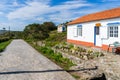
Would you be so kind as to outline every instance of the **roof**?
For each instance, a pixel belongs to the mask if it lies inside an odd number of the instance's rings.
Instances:
[[[120,7],[116,8],[108,10],[107,10],[100,12],[95,13],[86,15],[74,20],[73,21],[68,23],[68,25],[70,25],[74,24],[87,22],[101,20],[108,19],[120,17]]]

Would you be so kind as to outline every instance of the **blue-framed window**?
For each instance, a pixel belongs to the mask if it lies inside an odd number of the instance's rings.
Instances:
[[[113,24],[113,26],[109,26],[109,37],[118,37],[118,26],[114,26]]]
[[[82,36],[82,25],[78,25],[77,28],[77,32],[78,36]]]
[[[118,27],[119,28],[118,26],[120,25],[120,22],[112,22],[114,23],[109,23],[107,24],[109,28],[108,27],[109,31],[109,37],[116,37],[116,39],[119,35],[118,29],[119,31]]]

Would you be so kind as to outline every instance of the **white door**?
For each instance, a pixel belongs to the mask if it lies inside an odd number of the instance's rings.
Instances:
[[[100,35],[96,35],[96,46],[97,46],[101,47],[102,45],[102,39],[101,41]]]

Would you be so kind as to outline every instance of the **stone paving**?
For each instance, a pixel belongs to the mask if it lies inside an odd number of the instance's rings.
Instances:
[[[65,71],[64,71],[58,66],[54,63],[42,55],[34,49],[28,44],[24,41],[20,39],[16,40],[13,40],[9,46],[8,46],[4,52],[0,53],[1,54],[0,59],[0,80],[75,80],[70,74]]]
[[[82,61],[81,63],[77,64],[78,65],[72,68],[73,69],[77,69],[86,68],[84,69],[89,68],[95,68],[93,67],[97,66],[97,69],[95,70],[89,70],[91,71],[87,70],[78,72],[76,73],[82,77],[80,78],[83,78],[85,80],[90,80],[88,79],[95,77],[99,77],[103,72],[105,74],[106,80],[120,80],[120,55],[116,55],[112,53],[108,53],[103,57],[102,57],[90,60]]]

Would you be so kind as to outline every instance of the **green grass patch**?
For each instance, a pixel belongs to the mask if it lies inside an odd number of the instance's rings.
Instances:
[[[80,79],[80,76],[76,75],[77,74],[72,74],[72,76],[76,79]]]
[[[66,58],[63,57],[61,53],[54,53],[54,51],[49,47],[44,46],[44,47],[37,46],[36,49],[41,52],[47,57],[53,61],[60,66],[66,70],[70,70],[68,69],[76,64],[73,64],[73,63],[70,59]]]
[[[4,51],[7,46],[9,45],[12,40],[7,40],[9,41],[1,42],[0,45],[0,52]]]

